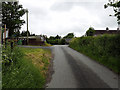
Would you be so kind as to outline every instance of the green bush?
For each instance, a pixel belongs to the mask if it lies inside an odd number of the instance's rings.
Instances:
[[[102,36],[93,37],[91,36],[85,37],[75,38],[71,41],[69,46],[74,49],[86,55],[99,62],[105,65],[111,69],[118,73],[119,72],[120,72],[118,68],[119,68],[120,64],[120,63],[117,62],[120,62],[120,58],[119,60],[120,56],[120,35],[104,35]]]
[[[19,48],[14,46],[14,42],[13,44],[13,48],[11,48],[11,42],[7,42],[6,45],[3,45],[2,50],[2,61],[3,71],[7,69],[6,68],[9,68],[11,66],[17,62],[18,62],[18,59],[23,57],[23,54]],[[3,67],[7,67],[5,68]]]
[[[51,40],[47,40],[47,42],[53,45],[64,45],[66,42],[64,38],[62,39],[57,39]]]
[[[7,48],[3,47],[2,58],[3,62],[2,60],[2,86],[3,90],[5,88],[43,88],[45,84],[45,78],[41,73],[39,69],[35,67],[31,61],[29,59],[25,58],[25,55],[24,50],[23,50],[19,47],[14,47],[12,51],[11,52],[11,48],[8,43],[6,47]],[[45,63],[47,63],[46,61]]]

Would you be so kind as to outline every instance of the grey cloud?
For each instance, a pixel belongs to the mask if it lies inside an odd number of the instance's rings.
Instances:
[[[61,2],[57,2],[53,4],[53,7],[52,5],[50,9],[56,11],[68,11],[72,9],[73,5],[73,3]]]
[[[91,26],[95,28],[96,29],[105,29],[106,27],[113,28],[117,28],[117,22],[115,18],[113,17],[109,17],[109,14],[112,13],[113,10],[104,9],[104,4],[107,2],[89,2],[82,0],[65,0],[62,2],[55,2],[49,9],[49,11],[43,7],[33,7],[29,5],[29,6],[26,3],[26,7],[29,7],[30,13],[32,17],[31,20],[30,24],[32,29],[32,32],[35,32],[37,34],[45,34],[49,36],[53,35],[57,35],[57,34],[61,35],[65,35],[70,32],[76,32],[82,34],[80,35],[84,35],[87,29]],[[57,12],[57,15],[55,12],[55,17],[60,18],[56,16],[63,12],[67,12],[71,14],[70,11],[71,10],[73,9],[74,11],[73,7],[77,7],[75,6],[83,8],[88,12],[90,12],[87,14],[90,14],[96,17],[98,17],[98,22],[96,21],[93,21],[93,23],[89,23],[90,20],[93,20],[91,19],[80,16],[80,18],[75,16],[69,17],[71,26],[65,27],[66,26],[62,24],[62,21],[60,24],[61,27],[59,27],[59,18],[57,22],[54,17],[54,13],[53,11]],[[53,20],[53,23],[55,19],[56,22],[55,26],[50,23],[52,23]],[[73,22],[77,23],[76,24],[75,26]],[[50,27],[49,24],[50,24],[52,25]],[[93,17],[94,20],[97,20],[95,19]],[[71,24],[72,22],[73,24],[73,25]],[[105,1],[107,0],[103,0]],[[79,8],[77,9],[79,10]],[[81,11],[77,11],[79,12]],[[51,15],[52,13],[52,17]],[[67,18],[66,20],[68,20]],[[62,17],[61,18],[62,20]],[[64,23],[64,20],[63,21]],[[56,26],[58,27],[55,27]],[[51,28],[48,28],[49,27]]]
[[[45,9],[41,8],[42,9],[38,8],[30,8],[32,14],[44,16],[46,16],[48,13]]]
[[[51,6],[51,10],[60,11],[67,11],[71,10],[73,6],[78,6],[86,8],[89,10],[90,9],[97,9],[103,7],[105,7],[100,5],[104,3],[105,5],[105,2],[86,2],[88,1],[84,2],[86,1],[79,2],[73,1],[74,2],[67,1],[63,1],[65,2],[58,2],[54,3],[52,7]]]
[[[95,24],[95,27],[98,28],[104,28],[105,30],[106,27],[118,29],[117,28],[118,25],[116,19],[111,17],[111,19],[107,18],[109,19],[102,20],[102,24]]]
[[[0,2],[18,2],[20,0],[0,0]]]
[[[104,4],[108,3],[106,2],[83,2],[85,1],[79,2],[75,2],[65,1],[67,2],[58,3],[58,2],[54,4],[51,8],[52,10],[59,11],[67,11],[71,10],[74,6],[78,6],[84,8],[90,12],[90,14],[91,14],[95,15],[99,17],[101,23],[93,23],[92,25],[95,29],[102,28],[100,29],[105,29],[107,27],[111,28],[116,27],[117,29],[117,22],[115,18],[111,17],[109,17],[109,13],[114,13],[111,11],[113,11],[112,9],[108,11],[104,9]],[[83,21],[80,21],[81,25],[84,25],[86,21],[86,25],[81,27],[81,29],[78,27],[73,27],[74,31],[82,33],[85,30],[91,26],[89,25],[87,25],[87,20],[81,19]],[[65,31],[67,31],[67,32],[71,29]]]

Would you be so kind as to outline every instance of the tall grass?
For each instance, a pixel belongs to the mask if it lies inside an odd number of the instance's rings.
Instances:
[[[50,51],[48,51],[41,49],[33,49],[25,48],[15,47],[12,53],[11,52],[9,49],[5,49],[4,51],[5,59],[3,56],[3,63],[2,67],[3,65],[2,72],[3,70],[2,75],[2,87],[5,88],[43,88],[46,82],[46,78],[45,74],[43,74],[42,70],[39,68],[34,64],[33,65],[32,59],[35,60],[35,59],[33,56],[32,58],[25,53],[31,53],[31,55],[32,55],[34,51],[37,58],[38,54],[42,54],[43,57],[39,58],[39,62],[43,60],[43,58],[44,57],[44,60],[45,61],[46,59],[46,62],[43,63],[43,68],[47,68],[48,64],[49,65],[48,61],[49,63],[50,57]],[[45,56],[44,56],[43,55],[44,54],[48,54],[49,56],[49,57]],[[47,65],[46,64],[47,61]],[[47,73],[47,69],[46,70]],[[9,56],[11,57],[8,57]]]
[[[108,67],[114,71],[118,73],[120,72],[119,65],[120,67],[120,35],[102,35],[104,36],[100,36],[92,37],[93,36],[84,37],[74,38],[71,42],[69,46],[74,49],[86,55]]]

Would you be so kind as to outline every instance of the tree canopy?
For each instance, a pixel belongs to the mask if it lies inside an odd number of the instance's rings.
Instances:
[[[61,36],[58,35],[54,38],[57,39],[61,39]]]
[[[92,27],[91,27],[86,31],[86,35],[89,36],[93,36],[95,32],[94,28]]]
[[[2,5],[2,23],[4,28],[5,23],[8,30],[9,28],[9,37],[15,36],[16,32],[20,32],[19,31],[21,27],[25,22],[25,21],[20,19],[20,17],[22,17],[25,13],[25,9],[23,9],[23,6],[18,4],[18,2],[3,2]]]
[[[62,37],[58,35],[54,37],[55,36],[49,36],[51,37],[47,38],[47,43],[49,43],[53,45],[64,45],[68,43],[64,40],[67,38],[73,38],[74,36],[74,34],[72,33],[68,33],[67,35],[62,38]]]
[[[119,25],[120,23],[120,1],[118,0],[109,0],[109,2],[103,6],[105,7],[103,8],[112,7],[113,7],[114,12],[115,12],[114,16],[117,17],[117,21]],[[112,16],[111,14],[110,16]]]
[[[64,37],[62,38],[73,38],[74,37],[74,33],[69,33]]]
[[[27,31],[22,31],[21,36],[27,36]],[[30,32],[28,30],[28,36],[30,36]]]

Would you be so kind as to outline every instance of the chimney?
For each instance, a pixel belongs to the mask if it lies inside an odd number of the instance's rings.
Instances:
[[[109,28],[107,26],[106,31],[109,31]]]

